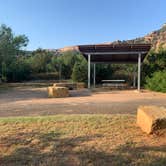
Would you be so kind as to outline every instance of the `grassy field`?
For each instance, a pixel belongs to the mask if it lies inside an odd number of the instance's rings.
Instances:
[[[3,118],[0,119],[0,165],[3,166],[57,166],[75,166],[79,165],[84,166],[123,166],[127,165],[166,166],[166,137],[162,134],[157,136],[153,135],[148,136],[141,131],[135,124],[135,116],[131,115],[56,115],[58,116],[36,117]]]

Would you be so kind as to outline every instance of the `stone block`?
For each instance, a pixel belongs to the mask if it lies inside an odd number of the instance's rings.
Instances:
[[[143,131],[149,134],[153,133],[157,130],[164,129],[166,128],[166,109],[164,107],[150,106],[140,106],[137,111],[137,123]]]
[[[52,87],[48,87],[48,97],[50,97],[54,98],[55,96],[55,98],[64,97],[68,97],[69,96],[69,92],[68,88],[64,87],[58,87],[50,86]]]
[[[84,89],[85,87],[85,83],[81,82],[79,82],[75,85],[77,85],[77,89]]]

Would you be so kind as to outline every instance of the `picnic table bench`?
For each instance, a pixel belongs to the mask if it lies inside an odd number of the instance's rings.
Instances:
[[[125,80],[102,80],[102,86],[105,87],[118,88],[122,88],[127,87],[127,84]]]

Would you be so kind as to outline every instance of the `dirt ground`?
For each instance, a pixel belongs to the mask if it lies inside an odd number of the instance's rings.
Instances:
[[[18,87],[10,89],[0,91],[0,117],[17,116],[40,116],[44,115],[65,114],[136,114],[137,107],[140,105],[153,105],[162,106],[166,107],[166,94],[159,93],[146,91],[139,93],[134,90],[105,91],[101,92],[92,92],[86,89],[82,90],[76,90],[70,91],[70,97],[66,98],[47,98],[47,88],[23,87]]]

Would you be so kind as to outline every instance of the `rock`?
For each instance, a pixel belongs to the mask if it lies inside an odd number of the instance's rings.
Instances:
[[[48,87],[48,97],[53,97],[51,98],[56,97],[54,98],[63,97],[68,97],[69,96],[69,92],[68,88],[64,87],[59,87],[51,86],[53,87]]]
[[[153,133],[158,130],[166,128],[166,109],[162,107],[152,106],[140,106],[137,111],[137,123],[141,128],[143,131],[149,134]]]

